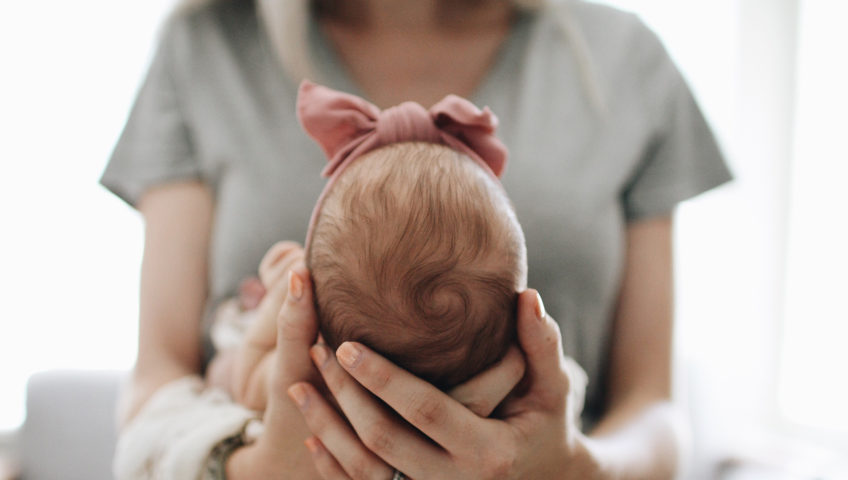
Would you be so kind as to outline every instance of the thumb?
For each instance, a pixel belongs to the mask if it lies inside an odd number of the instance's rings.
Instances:
[[[278,362],[277,369],[282,376],[293,383],[299,381],[306,381],[314,372],[314,367],[310,359],[309,350],[312,345],[316,343],[318,334],[317,317],[314,306],[312,284],[308,270],[302,266],[289,271],[288,292],[276,320],[277,336]]]
[[[309,349],[316,342],[318,331],[316,314],[314,309],[312,283],[308,271],[304,266],[289,271],[288,290],[276,321],[277,341],[271,366],[272,370],[268,394],[268,407],[265,413],[266,433],[284,443],[287,435],[293,439],[300,432],[305,440],[308,431],[298,410],[290,400],[286,392],[292,384],[304,381],[317,385],[319,377],[309,355]]]
[[[517,328],[520,346],[527,360],[528,389],[527,396],[537,398],[545,407],[558,408],[565,408],[565,399],[570,387],[569,376],[563,366],[564,357],[559,326],[545,311],[541,298],[536,290],[528,289],[520,294],[518,302],[518,313]]]

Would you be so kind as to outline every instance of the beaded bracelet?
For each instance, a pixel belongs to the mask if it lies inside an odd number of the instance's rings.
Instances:
[[[238,433],[222,440],[214,447],[207,458],[204,474],[202,475],[203,480],[227,480],[226,467],[226,462],[230,455],[238,448],[242,447],[248,443],[245,438],[245,430],[249,424],[249,421]]]

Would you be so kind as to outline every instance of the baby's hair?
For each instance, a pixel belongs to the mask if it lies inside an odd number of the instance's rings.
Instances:
[[[441,388],[450,388],[500,359],[514,338],[517,292],[524,289],[526,280],[526,255],[523,235],[505,191],[495,178],[467,156],[443,145],[415,142],[391,144],[363,155],[347,167],[327,194],[307,252],[307,262],[315,284],[316,306],[324,339],[334,348],[348,339],[362,342],[401,366]]]

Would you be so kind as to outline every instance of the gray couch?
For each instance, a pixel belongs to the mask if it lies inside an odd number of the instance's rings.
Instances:
[[[111,460],[114,452],[115,436],[116,401],[119,387],[126,375],[125,371],[80,371],[69,370],[38,373],[32,376],[27,385],[26,419],[18,435],[17,444],[18,459],[22,480],[111,480]]]

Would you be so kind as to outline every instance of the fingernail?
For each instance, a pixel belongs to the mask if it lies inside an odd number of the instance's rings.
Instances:
[[[316,345],[310,348],[310,354],[315,365],[320,368],[324,365],[326,361],[328,356],[325,348],[321,346]]]
[[[351,343],[345,342],[337,349],[337,357],[342,365],[348,368],[355,368],[360,362],[362,355],[361,350]]]
[[[303,385],[297,384],[290,387],[287,391],[290,397],[297,405],[301,410],[305,409],[307,401],[307,393]]]
[[[542,321],[546,318],[546,313],[544,305],[540,294],[536,291],[536,299],[535,312],[538,320]]]
[[[303,294],[303,282],[300,278],[294,271],[289,271],[289,294],[293,300],[300,300]]]
[[[318,440],[314,437],[309,437],[303,442],[311,454],[315,455],[319,453],[319,448]]]

